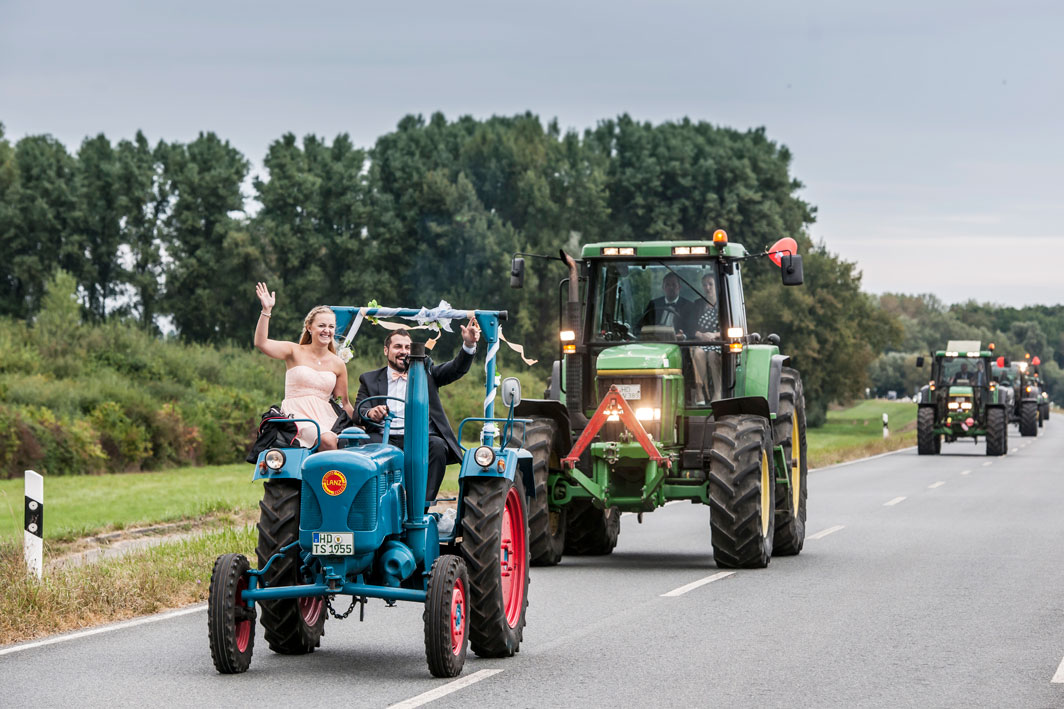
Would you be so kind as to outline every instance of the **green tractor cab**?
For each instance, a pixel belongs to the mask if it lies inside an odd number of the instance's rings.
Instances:
[[[928,386],[922,390],[918,406],[917,429],[918,455],[940,454],[943,438],[947,443],[968,437],[976,444],[980,436],[986,438],[986,455],[1001,456],[1007,453],[1008,433],[1007,384],[1003,383],[1002,373],[995,375],[992,344],[984,351],[978,341],[949,341],[946,349],[931,353],[931,376]],[[924,357],[918,357],[917,367],[924,366]]]
[[[586,245],[578,259],[561,254],[569,269],[559,352],[545,399],[523,401],[516,415],[531,419],[525,445],[532,453],[537,497],[529,502],[530,544],[533,564],[557,564],[565,554],[609,554],[618,542],[620,512],[648,513],[672,501],[683,500],[710,507],[710,533],[716,565],[731,568],[765,567],[773,555],[799,554],[804,543],[806,511],[805,405],[801,379],[779,347],[779,337],[748,332],[741,271],[748,260],[767,256],[781,268],[784,285],[802,284],[802,264],[793,239],[783,239],[766,252],[751,254],[718,229],[711,241],[610,242]],[[515,256],[510,284],[520,288],[525,263]]]

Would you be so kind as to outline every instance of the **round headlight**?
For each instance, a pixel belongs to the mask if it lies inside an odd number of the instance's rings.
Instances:
[[[264,461],[268,468],[275,471],[279,470],[284,466],[285,460],[285,456],[283,452],[275,449],[271,449],[265,454]]]
[[[492,448],[487,446],[481,446],[476,449],[473,457],[475,462],[482,467],[488,467],[494,462],[495,454]]]

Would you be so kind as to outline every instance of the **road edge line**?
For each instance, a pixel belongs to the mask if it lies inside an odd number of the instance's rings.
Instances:
[[[436,700],[470,685],[493,676],[504,671],[503,669],[484,669],[413,697],[395,704],[389,705],[388,709],[414,709],[428,703]]]

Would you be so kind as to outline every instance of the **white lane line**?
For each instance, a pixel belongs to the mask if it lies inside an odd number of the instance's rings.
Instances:
[[[965,470],[958,473],[961,475],[969,475],[971,472],[971,470]]]
[[[991,465],[992,465],[992,463],[991,461],[987,461],[982,464],[983,467],[987,467]]]
[[[896,505],[907,498],[904,496],[900,496],[902,497],[897,497],[883,504],[883,506],[892,506]]]
[[[1051,680],[1051,683],[1064,683],[1064,660],[1062,660],[1055,673]]]
[[[938,481],[928,486],[929,489],[933,489],[937,488],[946,484],[946,482],[944,481]]]
[[[867,457],[816,468],[810,468],[808,472],[817,472],[851,465],[905,452],[915,450],[916,446],[909,447],[883,453]]]
[[[844,528],[844,525],[836,525],[808,537],[806,539],[813,540],[820,539],[825,537]]]
[[[734,570],[727,572],[721,572],[694,582],[685,585],[666,593],[660,595],[662,597],[677,597],[702,586],[727,577],[735,574]]]
[[[436,700],[470,685],[502,672],[502,669],[485,669],[474,673],[396,704],[390,705],[389,709],[412,709]]]
[[[140,625],[169,619],[180,616],[198,612],[205,612],[207,608],[206,603],[196,606],[188,607],[151,616],[131,620],[110,625],[53,637],[42,640],[0,649],[0,656],[21,651],[89,636],[123,629]]]

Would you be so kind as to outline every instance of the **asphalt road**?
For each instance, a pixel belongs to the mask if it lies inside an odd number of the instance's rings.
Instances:
[[[425,666],[420,606],[370,604],[366,620],[328,621],[321,649],[306,657],[272,655],[260,637],[250,672],[236,676],[218,676],[210,662],[204,609],[42,645],[0,650],[0,706],[390,706],[495,706],[958,707],[1064,707],[1064,666],[1064,439],[1051,419],[1036,440],[1012,434],[1007,458],[986,458],[983,445],[946,444],[940,457],[919,457],[911,450],[811,473],[808,540],[801,556],[774,559],[768,569],[723,575],[712,564],[707,508],[682,503],[643,517],[624,516],[618,549],[608,558],[566,558],[559,567],[533,569],[527,627],[521,653],[509,660],[470,658],[458,681],[433,680]]]

